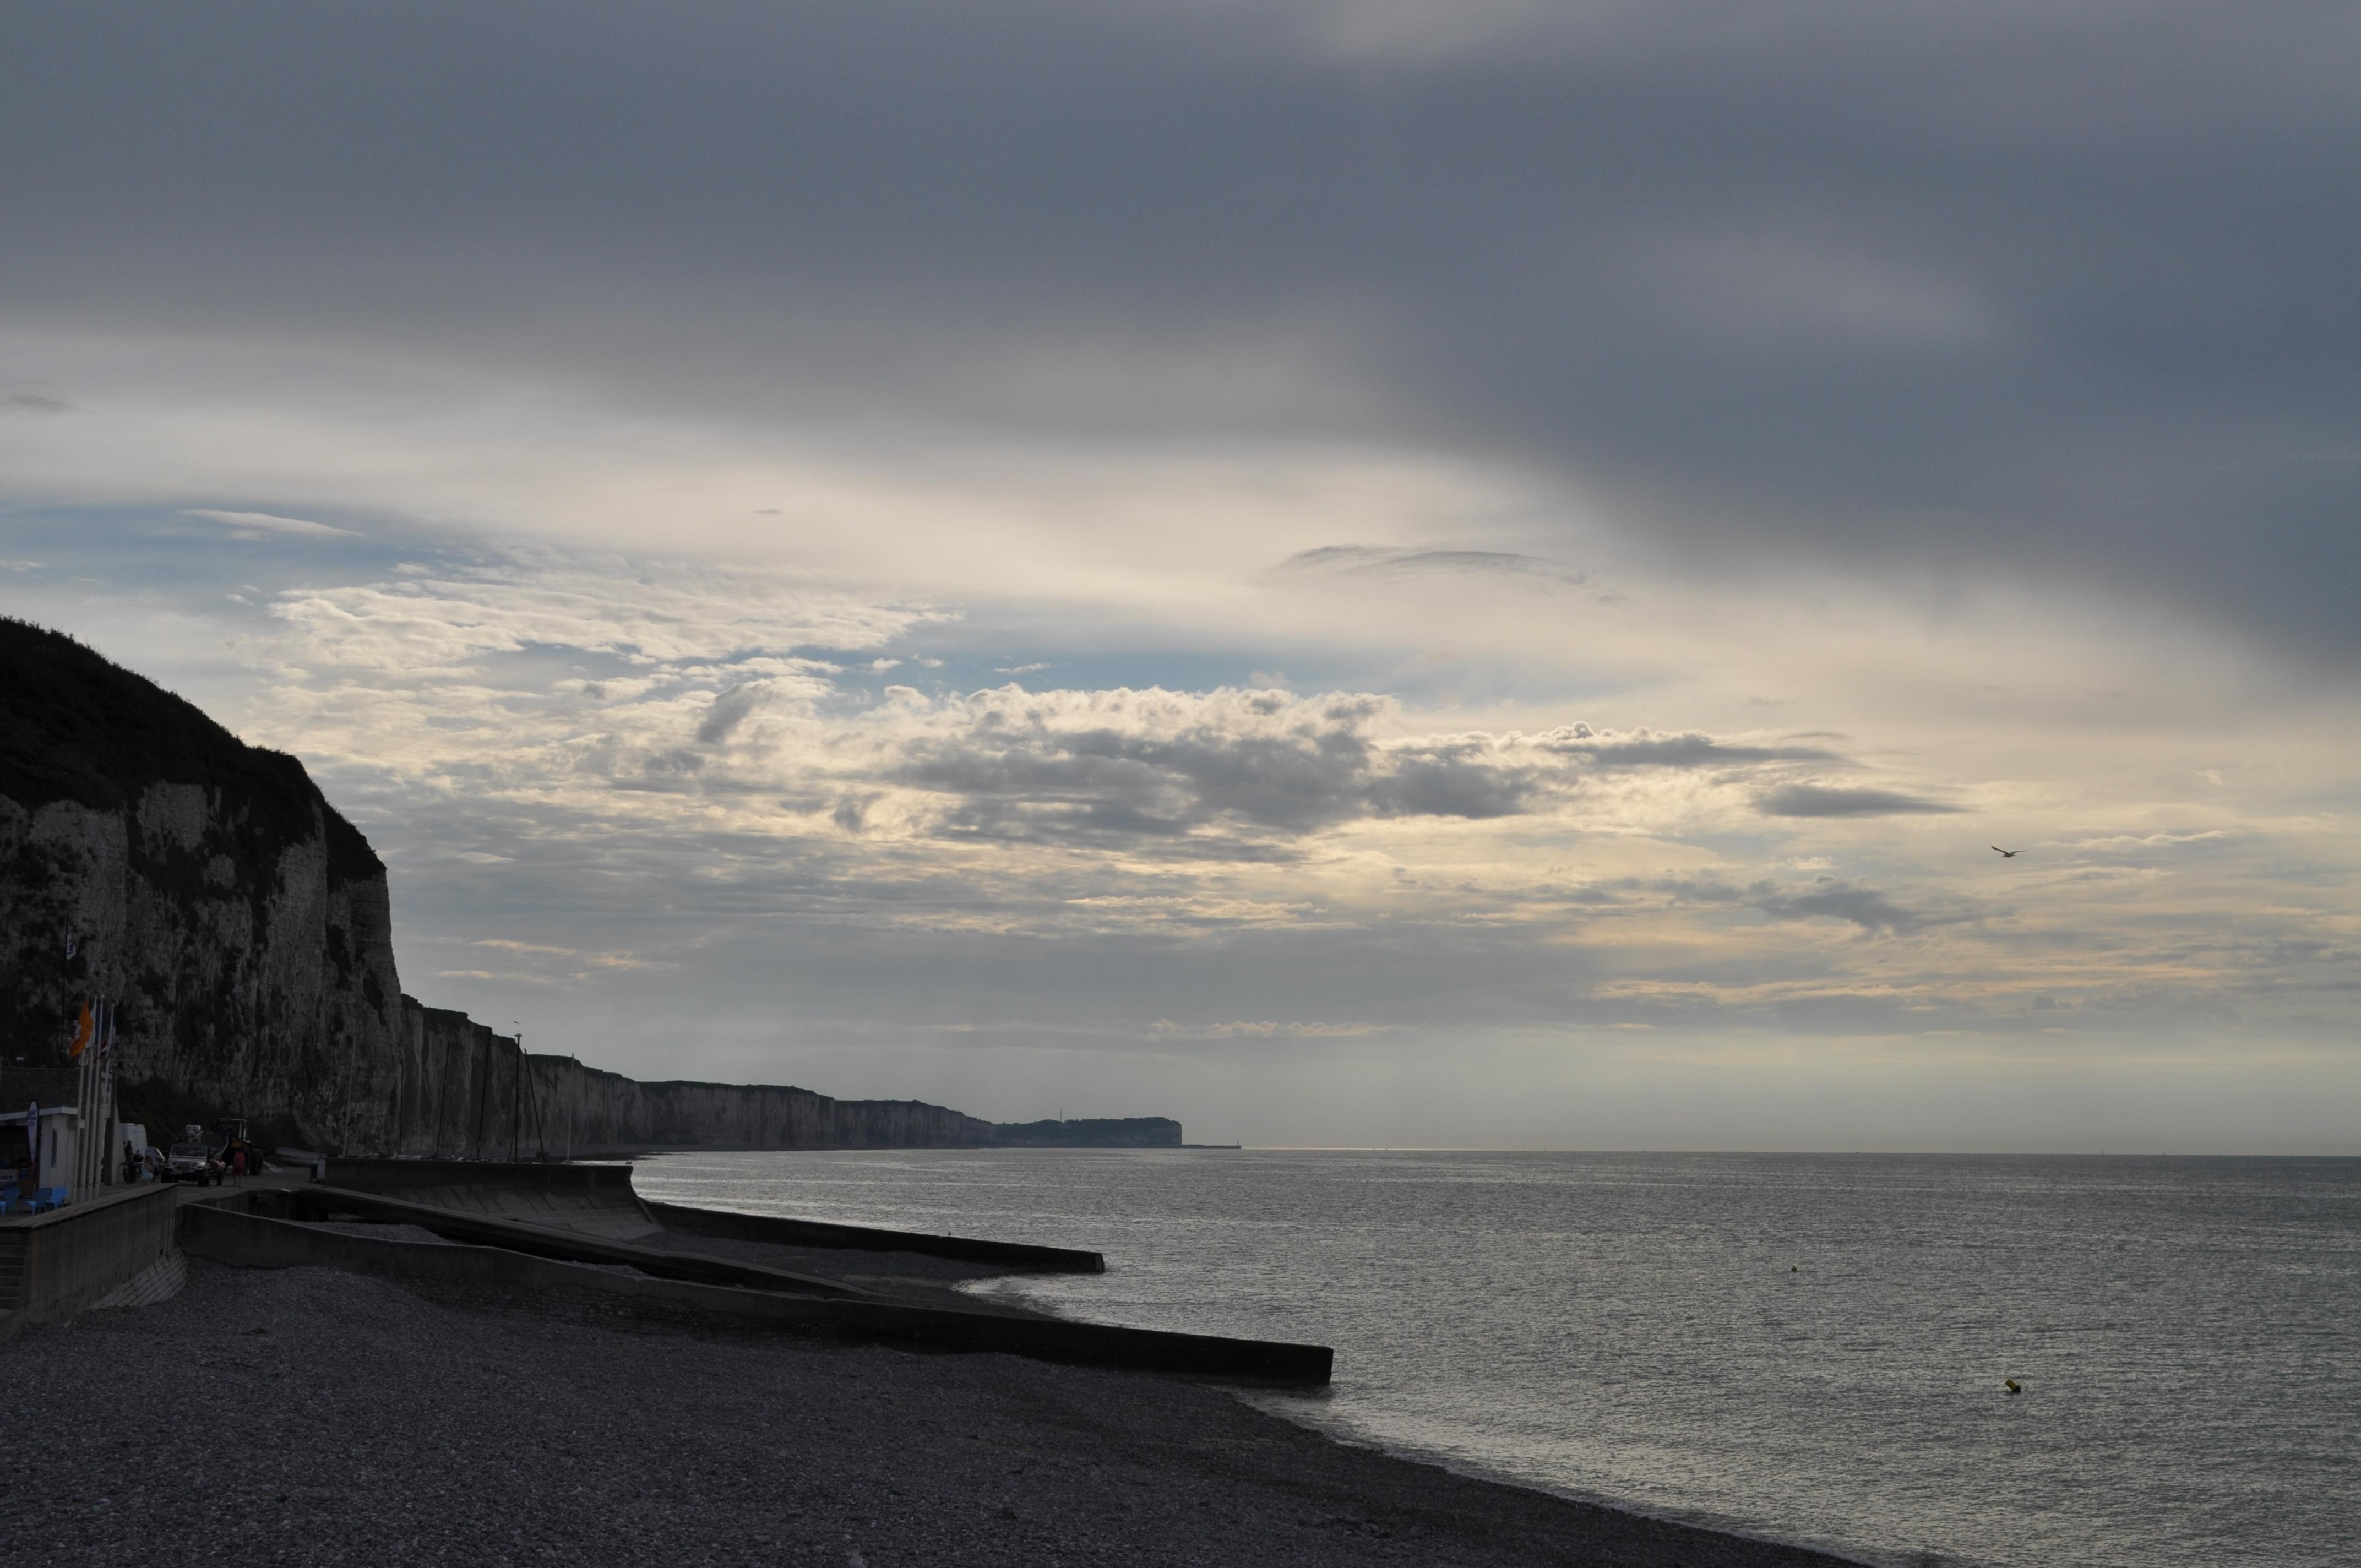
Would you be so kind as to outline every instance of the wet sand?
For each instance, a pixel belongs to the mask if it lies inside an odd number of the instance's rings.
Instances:
[[[16,1431],[59,1432],[38,1467],[0,1496],[0,1561],[38,1541],[52,1563],[523,1563],[1140,1564],[1604,1564],[1632,1568],[1829,1564],[1837,1559],[1589,1508],[1339,1444],[1199,1384],[985,1355],[920,1355],[890,1349],[618,1329],[436,1305],[382,1279],[326,1270],[242,1271],[192,1261],[188,1289],[170,1302],[30,1331],[0,1351],[0,1398]]]

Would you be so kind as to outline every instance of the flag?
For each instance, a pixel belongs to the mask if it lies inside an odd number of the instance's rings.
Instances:
[[[82,1006],[76,1025],[69,1055],[74,1058],[80,1058],[92,1042],[97,1027],[91,1004],[86,1001]]]

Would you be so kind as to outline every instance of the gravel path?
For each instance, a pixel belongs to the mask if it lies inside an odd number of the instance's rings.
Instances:
[[[1625,1568],[1800,1568],[1834,1560],[1582,1507],[1339,1445],[1202,1386],[988,1355],[922,1356],[894,1350],[620,1331],[438,1307],[380,1279],[324,1270],[248,1271],[192,1262],[189,1288],[170,1301],[27,1332],[0,1349],[0,1416],[15,1432],[61,1434],[0,1494],[0,1563],[829,1563],[858,1568],[945,1564],[1604,1564]]]

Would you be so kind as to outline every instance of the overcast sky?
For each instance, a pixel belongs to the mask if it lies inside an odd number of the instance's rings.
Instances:
[[[406,989],[615,1069],[934,1100],[992,1117],[1171,1113],[1207,1141],[1555,1146],[2361,1150],[2361,12],[2347,5],[1529,3],[1524,0],[1183,0],[151,6],[80,0],[0,12],[0,609],[63,628],[306,764],[389,859]]]

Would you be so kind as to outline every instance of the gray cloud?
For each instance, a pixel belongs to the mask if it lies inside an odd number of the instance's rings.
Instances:
[[[1932,923],[1928,916],[1903,907],[1874,888],[1823,876],[1804,891],[1774,889],[1762,883],[1750,890],[1752,906],[1776,920],[1828,918],[1850,922],[1869,933],[1909,934]]]
[[[1379,816],[1427,816],[1482,819],[1515,815],[1532,808],[1546,793],[1548,781],[1538,767],[1505,763],[1478,745],[1446,743],[1412,750],[1397,750],[1389,756],[1390,773],[1370,783],[1367,797],[1371,813]]]
[[[974,695],[967,721],[954,729],[936,725],[899,740],[897,761],[879,776],[893,784],[951,799],[946,828],[958,836],[1081,842],[1176,841],[1212,831],[1224,841],[1256,840],[1266,852],[1286,840],[1358,820],[1420,817],[1482,820],[1574,807],[1590,784],[1650,771],[1707,773],[1716,784],[1740,784],[1792,762],[1840,762],[1822,748],[1727,743],[1701,732],[1598,731],[1584,724],[1534,735],[1487,733],[1380,740],[1370,728],[1391,709],[1385,698],[1346,694],[1303,699],[1281,691],[1220,691],[1200,697],[1163,692],[1029,693],[1012,687]]]
[[[1774,788],[1759,797],[1758,807],[1766,815],[1789,817],[1845,817],[1918,814],[1945,814],[1960,812],[1963,807],[1896,791],[1862,787],[1837,787],[1793,783]]]
[[[1862,883],[1822,875],[1800,888],[1763,879],[1741,886],[1712,877],[1665,879],[1651,883],[1630,879],[1617,885],[1623,890],[1667,894],[1679,903],[1740,905],[1756,910],[1777,922],[1822,918],[1849,922],[1869,934],[1908,934],[1934,925],[1955,923],[1952,917],[1938,916],[1902,905],[1887,894]]]
[[[61,400],[29,392],[13,392],[0,398],[0,411],[38,414],[59,414],[76,411],[74,405]]]
[[[2361,16],[2345,7],[1984,6],[1970,16],[1844,0],[1766,21],[1738,1],[1534,11],[1532,22],[1452,37],[1448,7],[1266,6],[701,7],[256,5],[225,15],[91,3],[12,9],[0,26],[0,269],[16,318],[300,337],[322,328],[605,381],[634,397],[761,421],[808,405],[1050,433],[1363,437],[1496,453],[1603,486],[1687,570],[1829,562],[2070,579],[2178,602],[2295,649],[2348,656],[2361,641],[2342,589],[2356,574],[2361,326],[2348,277],[2361,231]],[[1309,343],[1337,395],[1159,374],[1156,350],[1213,341]],[[1011,349],[1108,337],[1144,348],[1118,386],[1011,379]]]
[[[1653,768],[1692,769],[1784,762],[1839,762],[1836,753],[1818,748],[1789,744],[1766,746],[1725,743],[1698,731],[1672,733],[1645,730],[1594,732],[1588,725],[1577,725],[1543,738],[1544,747],[1565,756],[1580,758],[1595,768],[1609,770]]]
[[[1321,573],[1354,576],[1404,576],[1438,573],[1485,574],[1535,577],[1578,585],[1587,581],[1586,575],[1559,562],[1543,557],[1509,552],[1436,548],[1416,549],[1341,544],[1303,551],[1290,557],[1278,568],[1284,573]]]
[[[1254,831],[1292,837],[1389,809],[1405,814],[1485,814],[1499,790],[1474,766],[1437,758],[1433,770],[1398,780],[1360,728],[1367,714],[1349,707],[1282,732],[1242,732],[1206,722],[1167,733],[1145,733],[1108,726],[1062,729],[1044,721],[1016,727],[990,709],[961,736],[917,740],[891,778],[896,784],[959,798],[947,825],[960,836],[1056,839],[1176,839],[1223,821]]]
[[[763,694],[760,685],[750,684],[730,687],[715,699],[697,726],[697,738],[700,743],[710,745],[722,743],[754,711]]]

